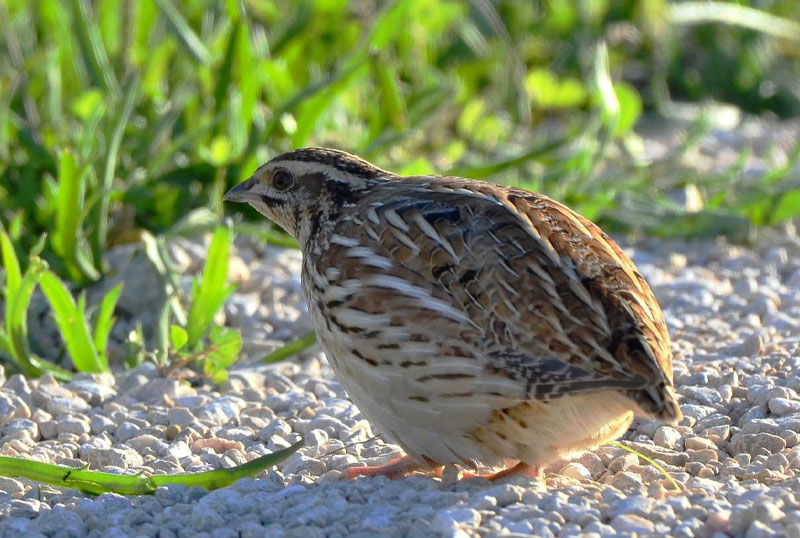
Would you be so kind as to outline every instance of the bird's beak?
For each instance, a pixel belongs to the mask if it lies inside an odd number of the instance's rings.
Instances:
[[[224,195],[223,200],[230,202],[249,202],[258,198],[258,195],[252,192],[252,188],[255,183],[255,178],[252,177],[247,180],[233,187]]]

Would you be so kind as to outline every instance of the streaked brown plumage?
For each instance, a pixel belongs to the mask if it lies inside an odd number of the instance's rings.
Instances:
[[[673,423],[682,417],[673,391],[670,341],[662,314],[646,282],[623,251],[593,223],[545,196],[518,189],[453,177],[401,177],[341,151],[308,147],[276,156],[226,195],[226,200],[247,202],[296,237],[303,251],[303,287],[319,340],[344,388],[365,416],[413,458],[430,464],[497,465],[510,459],[538,468],[557,459],[568,458],[624,434],[635,413]]]

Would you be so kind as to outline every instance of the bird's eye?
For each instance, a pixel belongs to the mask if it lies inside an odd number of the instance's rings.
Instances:
[[[282,191],[287,189],[292,186],[294,180],[292,174],[285,170],[280,169],[275,171],[272,175],[272,184],[275,189]]]

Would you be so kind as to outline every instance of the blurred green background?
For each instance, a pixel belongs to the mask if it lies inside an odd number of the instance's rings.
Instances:
[[[668,2],[664,0],[341,1],[71,0],[0,0],[0,221],[23,260],[35,246],[60,276],[82,285],[103,275],[103,253],[113,245],[138,239],[142,230],[163,234],[194,209],[205,207],[222,216],[221,194],[277,152],[305,145],[327,145],[355,152],[387,168],[404,173],[447,172],[520,185],[553,195],[611,230],[664,235],[740,234],[753,226],[774,224],[800,213],[800,184],[796,175],[797,147],[788,150],[789,160],[752,178],[739,166],[709,177],[680,165],[679,159],[705,134],[718,127],[713,116],[730,105],[743,112],[785,121],[800,113],[800,1],[762,0],[731,2]],[[644,152],[635,125],[677,121],[688,134],[674,161],[653,163]],[[687,210],[680,200],[698,196],[702,206]]]
[[[751,237],[754,230],[800,216],[800,1],[762,0],[731,2],[669,2],[665,0],[482,0],[462,1],[226,0],[0,0],[0,249],[3,319],[0,325],[0,361],[30,377],[47,373],[68,380],[73,372],[105,372],[114,364],[152,360],[166,369],[201,363],[206,377],[221,382],[243,346],[240,331],[213,321],[234,288],[227,280],[232,230],[291,247],[294,242],[241,206],[223,208],[221,195],[276,153],[306,145],[325,145],[351,151],[399,173],[448,173],[524,186],[564,201],[611,232],[666,237],[726,235],[738,240]],[[140,242],[165,298],[148,313],[126,306],[122,282],[115,287],[107,253],[116,245]],[[167,251],[167,238],[214,231],[203,270],[186,291]],[[313,343],[312,333],[263,359],[277,361]]]

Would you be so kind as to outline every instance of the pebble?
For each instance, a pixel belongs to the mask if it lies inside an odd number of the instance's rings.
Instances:
[[[575,461],[580,464],[589,471],[592,479],[596,480],[606,471],[606,467],[599,456],[593,452],[586,452],[577,458]]]
[[[31,413],[30,408],[20,396],[3,390],[0,394],[0,427],[4,426],[12,420],[20,418],[31,418]]]
[[[633,465],[638,464],[639,459],[634,453],[626,452],[619,456],[612,461],[608,466],[608,470],[614,473],[624,471]]]
[[[616,516],[611,520],[610,525],[617,533],[626,533],[651,534],[654,532],[655,528],[654,524],[650,521],[642,516],[631,514],[621,514]]]
[[[752,434],[743,434],[739,433],[734,435],[730,442],[730,451],[735,454],[736,453],[746,452],[753,456],[763,453],[774,453],[779,452],[785,449],[787,444],[785,440],[779,436],[766,433]]]
[[[433,519],[432,524],[433,531],[444,533],[450,532],[459,527],[469,527],[474,528],[480,526],[481,516],[477,510],[469,508],[454,508],[437,512]]]
[[[796,413],[800,413],[800,401],[796,400],[792,400],[784,397],[776,397],[769,400],[768,405],[770,412],[776,414],[774,415],[783,416]]]
[[[102,469],[106,467],[115,467],[123,469],[141,467],[144,462],[142,456],[137,452],[131,449],[115,448],[99,448],[88,451],[85,456],[92,469]]]
[[[561,475],[578,480],[591,480],[592,476],[590,472],[581,464],[576,462],[571,462],[563,467],[559,472]]]
[[[610,485],[620,490],[628,490],[632,488],[637,488],[643,486],[643,481],[641,476],[632,472],[623,471],[617,473],[611,478]]]
[[[653,440],[656,445],[672,450],[680,450],[682,447],[682,435],[675,428],[668,426],[661,426],[656,431]]]

